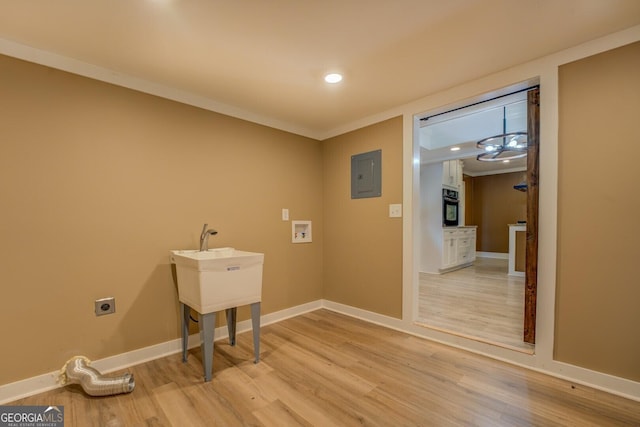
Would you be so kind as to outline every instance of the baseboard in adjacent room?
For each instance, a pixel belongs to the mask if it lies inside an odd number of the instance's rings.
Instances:
[[[480,251],[476,252],[476,257],[486,258],[503,259],[507,260],[508,258],[508,253],[485,252],[478,252]]]

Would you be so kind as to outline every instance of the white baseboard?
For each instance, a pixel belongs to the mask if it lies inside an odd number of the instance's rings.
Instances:
[[[631,400],[640,402],[640,383],[622,378],[553,360],[548,366],[538,366],[520,362],[481,350],[467,345],[466,340],[450,339],[443,340],[429,336],[424,333],[417,333],[406,325],[402,320],[378,314],[354,307],[326,300],[323,300],[322,304],[324,308],[395,330],[449,346],[478,354],[545,374],[551,376],[599,390]]]
[[[327,300],[322,300],[322,304],[323,308],[353,317],[362,320],[382,326],[403,332],[407,332],[404,328],[402,319],[399,319],[387,316],[339,303]]]
[[[503,259],[507,260],[508,258],[508,253],[504,253],[486,252],[476,252],[476,257],[484,258]]]
[[[107,373],[127,368],[142,363],[181,352],[181,338],[165,342],[93,361],[90,365],[102,373]],[[51,372],[0,386],[0,405],[61,387],[57,382],[59,371]],[[261,327],[269,324],[274,323],[302,314],[322,308],[322,299],[261,316]],[[237,323],[235,332],[239,333],[251,330],[251,320],[249,319]],[[226,325],[215,329],[214,341],[229,337]],[[199,334],[189,335],[188,346],[192,348],[201,344]]]
[[[261,327],[322,308],[353,317],[402,332],[470,351],[559,378],[575,382],[636,401],[640,401],[640,383],[574,366],[555,361],[545,367],[528,365],[483,352],[476,349],[412,332],[403,320],[335,302],[326,300],[318,300],[261,316]],[[181,339],[173,340],[98,360],[92,362],[92,366],[104,374],[181,352]],[[58,370],[34,377],[8,384],[0,385],[0,405],[60,387],[57,382]],[[237,323],[236,330],[239,333],[251,330],[251,320],[245,320]],[[228,337],[226,325],[215,329],[214,340],[219,340]],[[198,333],[189,337],[189,348],[197,347],[201,343]]]

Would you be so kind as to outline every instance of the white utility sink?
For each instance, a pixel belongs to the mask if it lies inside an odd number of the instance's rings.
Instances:
[[[222,248],[210,249],[206,251],[188,250],[171,250],[170,259],[176,266],[179,301],[202,314],[215,312],[229,308],[245,305],[261,301],[262,275],[264,258],[264,254],[238,250],[226,247]]]

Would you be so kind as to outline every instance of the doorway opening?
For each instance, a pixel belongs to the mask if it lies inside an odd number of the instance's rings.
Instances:
[[[418,270],[416,323],[422,326],[527,353],[533,353],[535,341],[535,317],[537,277],[538,145],[539,135],[539,86],[513,88],[495,96],[457,108],[447,108],[414,117],[420,123],[417,142],[420,146],[419,234],[420,250]],[[447,215],[446,195],[459,194],[455,215]]]

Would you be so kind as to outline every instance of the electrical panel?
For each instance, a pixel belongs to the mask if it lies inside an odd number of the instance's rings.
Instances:
[[[381,197],[381,149],[351,156],[351,199],[377,197]]]

